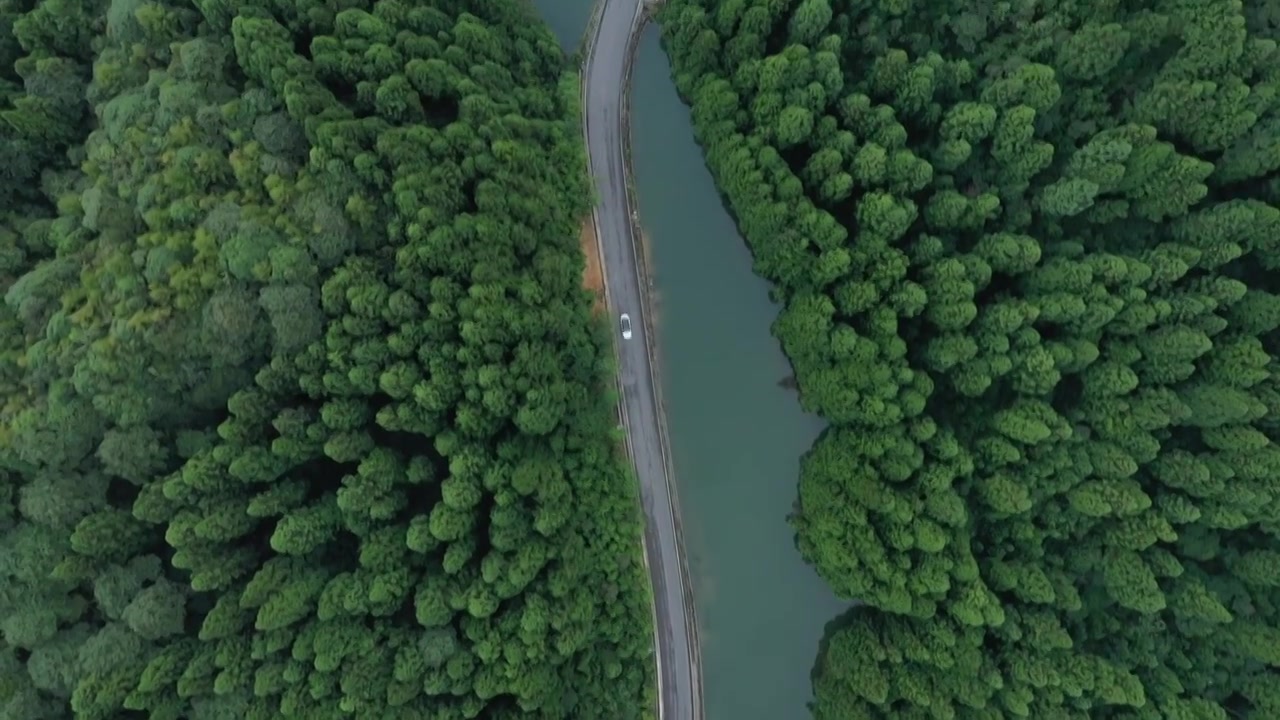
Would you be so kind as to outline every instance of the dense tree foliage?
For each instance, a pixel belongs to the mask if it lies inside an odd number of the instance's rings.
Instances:
[[[648,610],[633,495],[614,442],[605,335],[591,320],[576,231],[588,197],[577,125],[577,84],[552,36],[519,0],[326,1],[5,0],[0,138],[5,148],[0,231],[0,715],[5,720],[144,718],[156,720],[275,719],[640,718],[651,678]]]
[[[794,521],[801,552],[841,596],[868,604],[841,620],[823,648],[815,674],[817,718],[1112,718],[1130,720],[1280,718],[1280,371],[1280,284],[1271,275],[1280,265],[1280,53],[1274,4],[1257,0],[1007,0],[671,0],[661,16],[681,91],[690,102],[707,159],[783,309],[773,329],[793,363],[804,406],[832,423],[803,461]]]

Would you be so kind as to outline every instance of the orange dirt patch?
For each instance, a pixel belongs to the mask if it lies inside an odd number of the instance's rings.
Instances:
[[[600,254],[595,233],[593,218],[589,216],[583,221],[580,233],[580,244],[585,260],[583,286],[595,295],[593,310],[597,312],[603,311],[605,286]]]

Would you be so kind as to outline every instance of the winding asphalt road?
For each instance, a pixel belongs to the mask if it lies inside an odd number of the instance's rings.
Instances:
[[[584,71],[584,121],[589,161],[598,201],[593,218],[603,261],[607,301],[615,328],[619,371],[618,380],[627,445],[639,482],[646,521],[644,535],[645,555],[654,593],[659,719],[664,720],[700,720],[702,716],[696,628],[671,483],[669,456],[653,370],[650,316],[643,261],[634,236],[623,144],[629,141],[624,115],[633,45],[643,24],[643,0],[597,0],[601,5],[594,34],[590,39]],[[633,330],[631,339],[622,339],[618,318],[623,312],[630,316]]]

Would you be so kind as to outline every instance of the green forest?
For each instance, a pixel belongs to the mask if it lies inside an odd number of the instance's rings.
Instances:
[[[3,169],[0,182],[0,714],[2,720],[339,720],[642,718],[653,685],[650,616],[634,486],[617,448],[607,330],[592,317],[577,232],[591,201],[579,131],[578,81],[558,43],[523,0],[0,0]]]
[[[815,719],[1268,720],[1280,717],[1280,284],[1280,106],[1280,5],[1263,0],[669,0],[661,12],[664,40],[709,166],[782,310],[772,329],[791,361],[804,407],[830,424],[802,461],[793,521],[798,549],[839,597],[864,603],[831,623],[813,670]]]

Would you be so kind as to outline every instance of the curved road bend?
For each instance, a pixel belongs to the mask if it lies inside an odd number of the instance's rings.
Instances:
[[[628,341],[616,336],[623,422],[627,433],[627,446],[639,481],[645,520],[645,551],[654,593],[658,676],[658,715],[661,720],[701,720],[702,709],[695,665],[699,655],[691,634],[694,609],[690,603],[677,523],[652,365],[645,287],[633,230],[624,156],[624,108],[632,46],[642,23],[643,0],[596,0],[603,4],[589,48],[584,73],[584,121],[589,161],[599,203],[595,209],[595,227],[603,261],[607,300],[616,333],[619,314],[630,314],[634,333]]]

